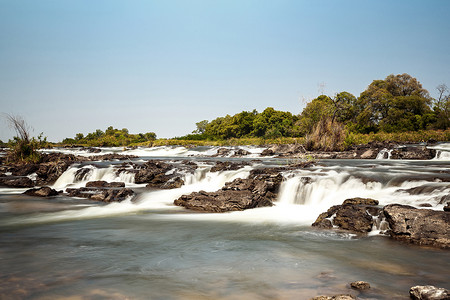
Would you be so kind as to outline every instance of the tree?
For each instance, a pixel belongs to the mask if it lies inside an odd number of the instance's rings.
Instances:
[[[407,74],[388,75],[385,80],[375,80],[370,84],[366,90],[362,92],[355,105],[356,113],[356,130],[363,133],[376,132],[380,130],[391,132],[392,131],[402,131],[424,129],[428,126],[432,119],[430,106],[431,99],[427,90],[423,89],[419,81]]]
[[[201,121],[196,123],[196,125],[197,129],[193,131],[193,133],[198,134],[204,134],[206,130],[206,128],[209,123],[207,120],[203,120]]]
[[[435,126],[438,129],[446,129],[450,127],[450,92],[448,88],[445,84],[441,84],[436,87],[439,94],[438,98],[434,101],[434,112],[436,117]]]
[[[298,125],[299,125],[301,135],[305,135],[312,132],[314,126],[321,120],[325,117],[332,117],[334,109],[334,105],[333,100],[329,97],[325,95],[320,95],[307,104],[299,117]]]

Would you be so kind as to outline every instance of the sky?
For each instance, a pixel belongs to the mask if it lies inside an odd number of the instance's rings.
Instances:
[[[19,115],[32,127],[34,137],[42,133],[55,143],[78,133],[87,133],[112,126],[119,129],[128,128],[130,133],[156,132],[158,138],[181,136],[196,130],[195,122],[255,109],[261,112],[267,107],[299,114],[307,102],[324,93],[331,96],[344,90],[358,96],[373,80],[382,79],[391,74],[407,73],[419,80],[432,96],[437,97],[436,86],[443,83],[450,87],[450,1],[382,0],[324,0],[297,1],[233,0],[221,1],[207,0],[162,1],[117,0],[0,0],[0,113]],[[3,115],[0,119],[0,140],[6,141],[14,135]]]

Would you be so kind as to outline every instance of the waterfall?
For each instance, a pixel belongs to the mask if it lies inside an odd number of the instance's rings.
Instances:
[[[391,149],[389,150],[385,148],[381,150],[377,155],[376,159],[391,159],[391,154],[393,150]]]
[[[119,181],[129,185],[134,183],[134,174],[130,172],[124,171],[117,173],[118,169],[111,166],[107,168],[100,168],[90,165],[81,167],[77,166],[73,166],[66,170],[57,180],[52,187],[56,189],[62,189],[68,187],[79,187],[84,186],[87,182],[92,181],[96,181],[100,180],[110,182]]]

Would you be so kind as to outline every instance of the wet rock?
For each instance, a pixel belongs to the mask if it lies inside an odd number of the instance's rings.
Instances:
[[[311,300],[351,300],[358,299],[348,294],[339,294],[341,295],[329,296],[317,296],[310,299]]]
[[[24,176],[29,175],[37,171],[39,167],[39,165],[37,164],[30,163],[26,164],[19,164],[13,167],[11,170],[12,175],[17,176]]]
[[[414,146],[416,147],[406,146],[408,147],[402,147],[394,149],[391,153],[391,159],[398,159],[419,160],[426,160],[433,159],[436,155],[436,150],[434,149],[429,149],[423,146],[421,147]]]
[[[203,191],[191,193],[190,195],[184,195],[174,201],[175,205],[198,211],[213,212],[218,212],[239,211],[259,207],[272,206],[280,185],[283,178],[280,173],[275,174],[263,174],[259,171],[253,170],[248,179],[236,179],[232,182],[228,182],[221,190],[207,193]]]
[[[222,162],[218,161],[211,169],[210,172],[226,171],[233,170],[237,170],[244,167],[244,166],[249,165],[247,162],[241,162],[237,163],[225,161],[226,162]]]
[[[370,289],[370,284],[368,282],[362,281],[355,281],[350,283],[350,287],[357,290],[365,290]]]
[[[66,189],[66,191],[70,197],[78,197],[85,198],[98,201],[107,202],[120,202],[126,199],[135,195],[134,191],[128,188],[114,189],[96,188],[90,187],[78,188],[80,189],[70,188]]]
[[[349,230],[349,231],[365,233],[371,231],[374,223],[373,216],[379,215],[381,211],[381,208],[377,207],[378,201],[373,199],[361,198],[352,198],[344,201],[342,205],[337,205],[333,206],[324,213],[320,214],[312,226],[324,229],[330,229],[335,226],[343,230]]]
[[[420,300],[437,300],[450,299],[450,295],[449,291],[443,288],[438,288],[433,286],[427,285],[429,286],[417,286],[411,287],[410,291],[409,292],[411,299]]]
[[[162,183],[161,188],[166,189],[170,189],[179,188],[184,185],[184,180],[179,177],[174,177],[170,179],[163,184]]]
[[[252,154],[248,151],[243,149],[239,149],[237,150],[236,150],[232,156],[233,157],[239,157],[246,156]]]
[[[55,190],[47,186],[46,186],[38,188],[30,189],[24,192],[25,195],[41,197],[47,197],[54,196],[58,195],[58,192]]]
[[[443,210],[446,212],[450,212],[450,201],[449,203],[448,201],[446,206],[444,206]]]
[[[217,148],[217,153],[212,156],[214,157],[226,157],[230,155],[231,151],[231,149],[225,148],[219,148],[218,150]]]
[[[86,183],[86,187],[112,187],[116,188],[125,187],[125,183],[123,182],[115,182],[97,181],[91,181]]]
[[[135,183],[141,184],[142,183],[146,183],[156,185],[164,183],[170,179],[170,178],[166,173],[172,170],[173,166],[167,163],[161,161],[151,160],[142,165],[135,175]]]
[[[136,158],[138,158],[138,156],[132,155],[125,155],[114,153],[112,154],[107,154],[103,155],[91,156],[90,155],[89,160],[94,161],[104,161],[123,160],[130,160]]]
[[[396,204],[389,204],[382,209],[387,222],[389,223],[390,229],[388,233],[392,238],[420,245],[426,245],[444,248],[450,248],[450,213],[445,211],[437,211],[429,209],[417,209],[411,206]]]
[[[89,153],[100,153],[101,151],[101,149],[93,147],[90,147],[83,149]]]
[[[0,178],[0,185],[3,185],[7,187],[14,188],[25,188],[32,187],[35,185],[33,181],[30,178],[26,177],[18,177],[12,178],[8,176],[9,177],[4,177]]]

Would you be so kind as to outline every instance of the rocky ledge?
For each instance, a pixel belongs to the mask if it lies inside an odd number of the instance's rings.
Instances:
[[[198,211],[209,212],[218,212],[239,211],[252,208],[268,206],[272,206],[277,194],[280,185],[283,178],[279,170],[275,169],[270,169],[258,170],[251,170],[249,178],[243,179],[239,178],[227,183],[221,190],[214,192],[205,192],[203,191],[191,193],[190,195],[184,195],[174,201],[175,205]]]
[[[450,212],[446,211],[439,211],[428,209],[418,209],[410,206],[397,204],[391,204],[382,208],[378,206],[378,201],[373,199],[353,198],[344,201],[342,205],[333,206],[325,212],[321,214],[311,226],[324,229],[337,228],[341,230],[346,230],[358,233],[366,233],[371,231],[374,227],[381,230],[392,238],[398,240],[419,245],[431,246],[446,249],[450,249]]]
[[[113,182],[109,183],[104,181],[95,181],[91,182],[88,182],[85,187],[77,188],[67,188],[66,191],[69,197],[78,197],[83,198],[110,203],[111,202],[120,202],[134,196],[135,192],[129,188],[125,188],[125,184],[122,182]]]

